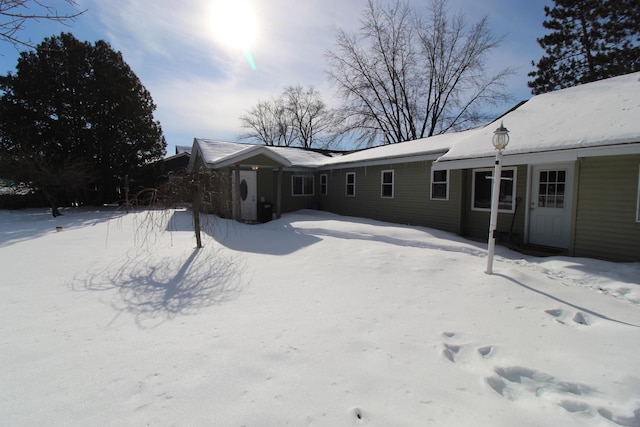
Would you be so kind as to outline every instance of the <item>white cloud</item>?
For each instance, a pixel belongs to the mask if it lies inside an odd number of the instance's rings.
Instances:
[[[178,4],[172,0],[120,0],[116,5],[98,0],[80,0],[80,6],[90,10],[78,24],[85,23],[82,38],[92,40],[105,39],[122,52],[126,61],[150,91],[158,107],[156,116],[161,122],[170,144],[184,144],[185,140],[173,141],[169,136],[179,139],[196,136],[233,139],[241,132],[239,116],[259,101],[279,95],[286,85],[315,86],[329,104],[334,104],[333,94],[324,72],[326,65],[324,54],[334,46],[337,28],[353,31],[359,30],[361,14],[367,0],[307,0],[303,1],[281,0],[247,0],[256,13],[256,38],[251,50],[257,69],[252,70],[239,47],[217,42],[213,27],[214,3],[210,0],[184,0]],[[539,49],[532,55],[527,49],[536,49],[533,26],[541,27],[541,17],[528,15],[526,20],[527,32],[519,31],[517,14],[525,13],[501,0],[483,0],[480,4],[451,0],[449,7],[452,13],[463,8],[468,19],[474,23],[481,14],[489,14],[490,22],[496,33],[508,35],[502,47],[490,61],[490,70],[512,66],[521,67],[519,74],[508,82],[508,89],[518,99],[528,92],[526,83],[529,61],[540,54]],[[541,11],[546,0],[536,0],[539,4],[526,6]],[[426,12],[428,5],[421,0],[411,1]],[[522,48],[520,33],[526,34],[526,48]]]

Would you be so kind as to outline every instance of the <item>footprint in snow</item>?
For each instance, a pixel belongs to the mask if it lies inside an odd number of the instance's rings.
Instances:
[[[562,309],[549,309],[544,312],[555,318],[556,321],[562,324],[567,324],[563,318],[569,318]],[[571,319],[575,324],[583,325],[587,326],[591,324],[590,323],[587,317],[584,313],[577,311]]]
[[[596,410],[588,403],[582,400],[597,392],[597,390],[587,385],[576,382],[564,381],[543,372],[523,366],[511,366],[509,367],[498,367],[494,369],[495,374],[485,378],[486,383],[498,394],[512,401],[528,395],[537,398],[543,398],[556,404],[569,412],[586,416],[595,416]],[[628,426],[636,426],[640,424],[621,424],[621,420],[627,421],[636,419],[617,416],[608,411],[601,408],[597,412],[602,416],[618,424]],[[640,408],[636,413],[640,418]]]
[[[487,345],[489,346],[484,346],[477,349],[478,353],[485,359],[491,357],[491,356],[493,352],[493,346]]]
[[[457,345],[447,344],[445,342],[444,347],[445,347],[442,352],[445,357],[452,362],[455,363],[455,359],[456,355],[460,350],[460,346]]]

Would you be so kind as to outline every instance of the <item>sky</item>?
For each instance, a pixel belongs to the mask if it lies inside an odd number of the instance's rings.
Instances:
[[[53,218],[48,208],[0,212],[0,385],[0,424],[8,426],[345,426],[524,426],[640,426],[640,263],[616,263],[583,258],[526,256],[497,246],[492,275],[485,274],[487,246],[446,232],[307,210],[290,213],[265,224],[251,225],[202,215],[203,249],[196,249],[190,210],[125,211],[90,208],[65,209],[64,216]]]
[[[194,137],[237,142],[242,130],[239,118],[259,102],[280,95],[285,87],[293,85],[312,86],[319,91],[328,105],[337,105],[333,89],[326,77],[325,52],[334,47],[337,30],[357,31],[366,0],[245,0],[241,1],[209,0],[183,0],[177,8],[174,0],[120,0],[113,2],[94,0],[77,0],[77,7],[71,9],[60,0],[51,0],[59,5],[59,12],[88,10],[69,26],[43,21],[28,23],[19,36],[37,44],[46,37],[70,31],[79,40],[93,42],[104,39],[116,50],[121,51],[125,60],[150,92],[157,106],[155,118],[160,121],[167,141],[167,155],[175,154],[175,145],[191,145]],[[517,71],[507,82],[506,91],[514,100],[496,109],[498,115],[519,101],[531,98],[527,73],[533,70],[531,62],[539,59],[544,53],[535,40],[546,33],[542,25],[545,5],[552,5],[552,0],[449,0],[450,12],[462,12],[473,23],[486,14],[493,34],[505,38],[489,59],[489,72],[511,67]],[[0,46],[0,74],[14,71],[18,56],[16,48],[3,42]],[[409,0],[416,8],[424,8],[425,0]]]

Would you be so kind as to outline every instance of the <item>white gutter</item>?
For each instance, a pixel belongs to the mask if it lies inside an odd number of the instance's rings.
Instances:
[[[575,161],[579,158],[585,157],[608,156],[634,154],[640,154],[640,143],[626,144],[581,148],[547,151],[532,153],[517,154],[509,155],[507,149],[503,155],[502,162],[503,166],[512,166],[524,164],[530,165],[567,162]],[[494,164],[495,155],[485,157],[448,160],[437,160],[432,165],[432,170],[445,170],[468,169],[486,167],[490,167]]]

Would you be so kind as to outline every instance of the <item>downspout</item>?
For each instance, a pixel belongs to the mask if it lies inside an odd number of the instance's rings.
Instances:
[[[572,195],[572,211],[571,215],[570,236],[570,244],[568,250],[568,256],[575,256],[576,230],[578,204],[579,200],[580,176],[580,170],[582,159],[578,158],[574,164],[573,183],[574,181],[573,189],[574,193]]]
[[[531,202],[531,196],[533,181],[532,183],[533,170],[533,166],[528,164],[527,171],[527,180],[525,200],[525,205],[526,207],[524,213],[525,216],[524,221],[523,239],[522,244],[527,244],[529,241],[530,218]]]
[[[277,183],[276,206],[276,219],[280,219],[281,217],[282,192],[282,173],[283,175],[282,167],[278,167],[277,178]]]
[[[241,209],[240,178],[240,165],[236,163],[234,171],[234,176],[235,180],[233,190],[235,195],[234,202],[234,220],[240,221],[241,217]]]

